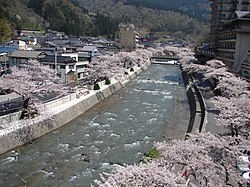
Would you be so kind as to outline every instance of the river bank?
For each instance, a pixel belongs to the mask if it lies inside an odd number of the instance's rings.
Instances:
[[[129,73],[126,77],[126,79],[121,82],[114,79],[112,79],[110,85],[104,85],[104,83],[99,84],[101,85],[101,89],[96,91],[92,90],[88,90],[87,94],[76,96],[75,93],[73,98],[71,95],[48,103],[44,106],[44,110],[49,110],[49,115],[44,116],[35,118],[31,120],[18,120],[11,123],[2,125],[4,128],[0,129],[0,155],[18,146],[28,143],[33,140],[46,134],[60,127],[74,119],[104,99],[108,97],[125,86],[133,79],[143,71],[140,67],[134,67],[134,71]]]

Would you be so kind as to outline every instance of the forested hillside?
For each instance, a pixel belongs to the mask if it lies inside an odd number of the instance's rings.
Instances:
[[[161,32],[164,34],[169,34],[181,38],[195,40],[200,36],[209,31],[208,28],[203,21],[195,19],[194,16],[206,17],[207,11],[207,0],[182,0],[178,1],[170,0],[93,0],[17,0],[0,0],[0,42],[9,38],[11,34],[10,30],[16,30],[18,31],[23,28],[27,28],[45,30],[49,28],[55,30],[62,31],[69,35],[81,36],[88,35],[93,36],[104,35],[110,38],[114,38],[120,22],[127,23],[133,23],[141,30],[152,32]]]
[[[79,36],[90,35],[92,36],[105,35],[109,37],[113,37],[117,31],[117,27],[120,21],[107,15],[99,14],[94,15],[96,16],[89,16],[88,10],[82,7],[78,6],[76,2],[72,2],[71,0],[32,0],[0,0],[1,7],[0,8],[0,32],[1,36],[4,40],[10,37],[10,30],[19,30],[23,28],[36,29],[45,30],[49,28],[55,30],[64,32],[69,35]],[[4,34],[4,38],[2,36]]]
[[[11,37],[12,34],[14,29],[19,30],[20,30],[22,26],[24,28],[43,29],[44,27],[44,22],[42,18],[33,12],[33,10],[27,8],[27,6],[22,1],[18,0],[12,1],[14,0],[0,0],[0,42],[7,40]]]
[[[206,21],[210,18],[210,14],[209,1],[207,0],[159,0],[126,0],[128,1],[124,1],[128,4],[139,6],[142,6],[146,7],[160,10],[175,11],[183,13],[195,18],[197,18]]]
[[[195,40],[200,36],[205,34],[205,33],[209,32],[208,27],[204,21],[196,19],[186,14],[174,11],[170,8],[168,8],[172,11],[166,11],[167,4],[165,2],[169,1],[171,5],[176,4],[175,9],[189,6],[191,1],[196,3],[205,1],[207,0],[183,0],[179,1],[167,0],[104,0],[91,0],[93,1],[85,0],[76,0],[79,4],[87,9],[92,12],[99,12],[104,13],[112,17],[121,18],[121,17],[126,18],[127,22],[133,23],[134,24],[141,29],[145,29],[149,31],[156,32],[162,32],[168,34],[173,35],[180,38]],[[163,6],[158,9],[157,7]],[[184,8],[181,10],[184,11]],[[150,6],[150,2],[152,3]],[[193,5],[193,9],[195,9]],[[153,8],[146,8],[151,7]]]

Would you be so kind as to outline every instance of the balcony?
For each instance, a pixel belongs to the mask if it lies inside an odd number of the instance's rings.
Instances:
[[[77,68],[76,72],[79,73],[85,73],[85,71],[86,73],[85,68]]]
[[[250,62],[246,61],[243,61],[241,64],[242,69],[249,70],[250,72]]]
[[[231,52],[233,52],[234,54],[235,50],[235,49],[222,48],[218,48],[218,51]]]
[[[242,1],[241,4],[244,5],[249,5],[250,3],[247,1]]]

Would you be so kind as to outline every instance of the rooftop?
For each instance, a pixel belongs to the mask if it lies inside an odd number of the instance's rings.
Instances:
[[[76,61],[70,57],[68,56],[57,56],[57,63],[76,63]],[[40,59],[40,62],[50,62],[55,63],[55,56],[53,55],[46,55],[44,58]]]
[[[37,59],[35,58],[42,57],[44,55],[46,55],[46,53],[39,51],[30,51],[22,50],[19,50],[9,53],[9,55],[7,56],[11,57],[26,58]]]

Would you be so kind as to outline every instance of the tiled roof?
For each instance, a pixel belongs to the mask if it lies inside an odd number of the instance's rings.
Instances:
[[[37,58],[42,55],[45,55],[45,53],[40,51],[28,51],[22,50],[18,50],[13,52],[12,52],[7,56],[11,57],[26,58],[36,59]]]
[[[85,46],[82,48],[80,48],[80,51],[91,51],[91,52],[98,49],[97,48],[96,46]]]
[[[76,61],[70,57],[68,56],[57,56],[57,63],[76,63]],[[55,56],[53,55],[46,55],[45,57],[40,60],[40,62],[53,62],[54,64],[55,60]]]

